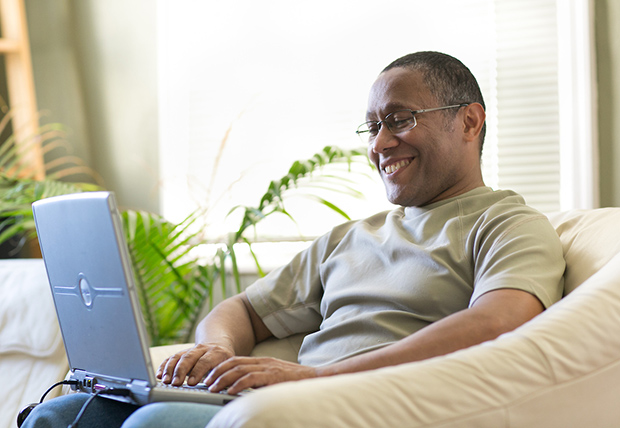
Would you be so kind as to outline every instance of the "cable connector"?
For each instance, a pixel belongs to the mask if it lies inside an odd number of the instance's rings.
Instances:
[[[110,387],[112,388],[107,388],[100,391],[98,391],[100,395],[105,395],[124,396],[129,396],[131,393],[130,389],[124,388],[118,388]]]

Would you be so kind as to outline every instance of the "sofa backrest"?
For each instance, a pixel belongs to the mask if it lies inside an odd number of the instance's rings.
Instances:
[[[565,296],[571,292],[601,268],[615,255],[620,252],[620,208],[602,208],[586,210],[573,210],[548,214],[550,221],[557,231],[561,241],[567,266],[565,273]]]

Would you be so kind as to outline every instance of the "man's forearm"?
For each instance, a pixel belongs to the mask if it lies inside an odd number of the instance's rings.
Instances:
[[[317,375],[326,376],[369,370],[422,360],[445,354],[474,345],[495,337],[478,330],[476,326],[471,325],[471,316],[465,317],[470,319],[460,320],[466,312],[462,312],[437,322],[410,336],[390,345],[317,369]]]
[[[249,355],[255,344],[255,336],[252,329],[250,318],[246,311],[243,303],[237,295],[220,303],[201,321],[196,330],[195,340],[197,344],[216,344],[228,348],[236,355]]]
[[[216,306],[198,326],[196,332],[196,345],[192,348],[181,351],[167,358],[160,366],[156,374],[165,383],[176,385],[182,384],[186,378],[189,385],[194,385],[201,381],[211,370],[223,362],[233,357],[241,355],[249,355],[256,343],[272,335],[253,309],[244,293],[228,299]]]
[[[269,385],[280,382],[364,371],[394,365],[421,360],[445,354],[489,340],[515,328],[540,313],[543,309],[541,302],[529,293],[517,290],[496,290],[482,295],[472,307],[447,317],[397,342],[380,349],[356,356],[331,365],[313,368],[270,358],[237,357],[228,359],[210,372],[204,382],[214,391],[220,391],[225,388],[229,388],[230,393],[236,393],[245,389]]]
[[[265,339],[270,333],[254,312],[244,294],[242,294],[229,298],[218,305],[205,317],[197,327],[195,339],[197,344],[217,344],[227,347],[233,351],[235,355],[249,355],[256,343]]]
[[[454,314],[434,323],[410,336],[386,347],[350,358],[328,366],[317,368],[318,377],[368,370],[431,358],[436,356],[443,355],[493,339],[501,334],[512,330],[541,312],[543,308],[538,299],[528,293],[516,290],[497,290],[481,297],[481,304]]]

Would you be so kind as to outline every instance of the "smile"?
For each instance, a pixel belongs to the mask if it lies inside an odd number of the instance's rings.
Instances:
[[[390,165],[389,165],[384,168],[384,172],[387,174],[391,174],[404,167],[410,164],[411,160],[402,160]]]

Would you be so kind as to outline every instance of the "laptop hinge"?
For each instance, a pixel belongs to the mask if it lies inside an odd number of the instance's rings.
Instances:
[[[72,389],[90,394],[98,392],[102,395],[120,401],[129,402],[133,402],[132,397],[135,394],[143,396],[145,391],[145,387],[141,381],[134,381],[123,379],[118,379],[91,373],[76,369],[70,374],[70,379],[78,381],[78,385],[71,385]],[[129,396],[117,395],[109,395],[100,392],[106,388],[127,389],[131,392]],[[144,382],[147,387],[146,395],[148,398],[148,383]],[[138,386],[131,386],[136,382],[142,385]]]

